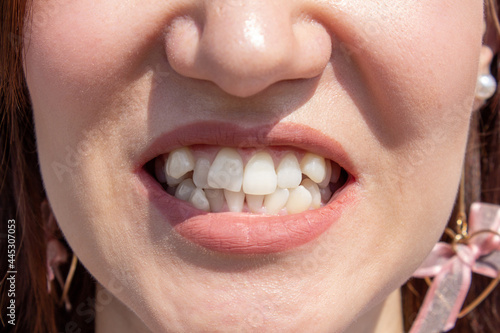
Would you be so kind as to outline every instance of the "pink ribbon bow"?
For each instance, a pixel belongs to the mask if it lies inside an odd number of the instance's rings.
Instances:
[[[441,242],[437,243],[427,258],[412,276],[419,278],[434,277],[418,315],[409,333],[421,333],[446,332],[454,327],[470,287],[472,272],[498,280],[500,273],[500,206],[482,203],[475,203],[471,206],[469,218],[468,231],[465,235],[460,235],[454,243],[450,244]]]

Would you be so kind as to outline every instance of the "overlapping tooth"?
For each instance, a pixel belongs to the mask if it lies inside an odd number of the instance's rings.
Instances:
[[[260,213],[262,209],[264,199],[265,195],[256,195],[246,194],[246,199],[247,205],[249,209],[252,213]]]
[[[208,175],[210,167],[210,161],[206,158],[198,158],[195,165],[193,175],[193,181],[196,186],[200,188],[208,188]]]
[[[329,187],[329,186],[331,180],[332,170],[331,161],[327,160],[325,160],[325,164],[326,170],[324,179],[318,184],[319,188],[324,188]]]
[[[332,161],[331,162],[331,167],[332,171],[330,179],[330,182],[334,183],[338,182],[339,179],[341,174],[341,169],[340,165]]]
[[[179,184],[186,179],[191,178],[189,177],[190,173],[189,172],[178,178],[174,178],[170,176],[167,174],[165,174],[166,181],[169,186],[175,186]]]
[[[303,186],[301,185],[296,188],[290,191],[289,197],[286,205],[287,213],[290,214],[296,214],[308,210],[311,205],[312,201],[312,194]]]
[[[189,148],[184,147],[175,150],[170,153],[167,160],[166,167],[166,173],[173,178],[178,179],[187,173],[193,170],[195,165],[194,158]]]
[[[277,181],[278,187],[283,188],[294,188],[300,185],[302,178],[302,174],[300,166],[296,157],[293,153],[287,153],[281,160],[276,170],[277,176]]]
[[[160,183],[168,183],[167,192],[184,201],[188,201],[195,207],[203,211],[221,212],[227,208],[232,212],[242,212],[246,201],[248,210],[253,213],[279,214],[285,207],[288,214],[297,214],[309,209],[316,209],[321,207],[322,202],[327,202],[332,196],[330,182],[338,183],[342,168],[336,163],[313,153],[305,153],[300,164],[294,152],[287,152],[282,158],[276,169],[271,155],[265,151],[255,153],[244,168],[242,158],[237,150],[233,148],[221,148],[211,164],[209,158],[200,156],[195,160],[190,149],[186,147],[172,151],[168,156],[164,155],[159,157],[155,160],[154,169],[156,177]]]
[[[231,212],[242,212],[245,198],[245,193],[240,191],[239,192],[235,192],[227,190],[224,190],[224,194],[228,207]]]
[[[278,214],[285,206],[289,197],[289,191],[290,190],[286,189],[277,188],[275,192],[266,196],[264,200],[264,206],[267,214]]]
[[[210,211],[210,205],[208,200],[204,192],[201,188],[196,188],[191,194],[189,201],[195,208],[206,211]]]
[[[235,149],[229,148],[223,148],[217,154],[209,170],[207,180],[209,187],[217,189],[224,189],[235,192],[239,192],[241,190],[243,179],[243,162],[241,156]]]
[[[276,189],[277,185],[277,178],[272,157],[266,152],[259,152],[252,156],[245,167],[243,179],[243,193],[255,195],[265,195],[273,193]]]
[[[220,189],[205,189],[205,194],[209,202],[210,206],[212,212],[218,212],[222,211],[225,202],[224,191]]]
[[[303,186],[311,193],[312,198],[311,207],[315,209],[320,208],[321,204],[321,195],[320,190],[317,184],[311,180],[309,179],[304,179],[301,184]]]
[[[300,165],[302,173],[308,177],[315,182],[319,183],[325,178],[326,172],[325,159],[322,157],[312,153],[306,153],[302,159]]]
[[[192,179],[189,178],[181,182],[177,187],[175,193],[175,197],[181,200],[188,201],[190,198],[192,193],[196,188],[195,184],[193,183]]]

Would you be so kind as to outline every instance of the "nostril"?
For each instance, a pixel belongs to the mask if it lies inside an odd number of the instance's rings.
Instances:
[[[330,35],[324,26],[308,17],[294,17],[293,6],[284,5],[280,6],[272,2],[257,1],[240,6],[207,3],[202,14],[174,18],[167,29],[165,45],[168,60],[173,69],[185,77],[210,81],[229,94],[239,97],[247,97],[257,94],[276,82],[312,78],[320,75],[330,60],[331,52]]]

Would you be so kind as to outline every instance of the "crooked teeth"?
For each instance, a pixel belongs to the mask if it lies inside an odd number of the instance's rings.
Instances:
[[[246,200],[249,210],[253,213],[260,213],[262,209],[263,203],[265,196],[263,195],[255,195],[247,194],[246,196]]]
[[[193,176],[193,180],[195,185],[200,188],[208,188],[208,175],[210,168],[210,162],[208,159],[204,158],[199,158],[196,162],[194,169]]]
[[[175,193],[175,197],[182,200],[188,201],[191,196],[192,192],[197,188],[191,179],[187,179],[183,181],[182,181],[178,186]]]
[[[179,179],[187,173],[193,170],[195,164],[194,159],[191,152],[188,148],[184,147],[171,152],[167,160],[166,169],[166,173],[170,176],[175,179]]]
[[[245,197],[245,193],[241,192],[233,192],[228,190],[224,190],[224,194],[228,207],[231,212],[240,212],[244,209],[243,208]]]
[[[308,209],[312,202],[312,194],[303,186],[301,185],[291,191],[287,202],[286,207],[288,214],[295,214],[300,213]]]
[[[271,156],[265,152],[258,152],[249,160],[244,170],[243,183],[243,192],[254,195],[265,195],[273,193],[276,189],[277,185],[277,177],[274,166],[274,163]]]
[[[214,212],[221,212],[224,206],[225,201],[224,192],[223,190],[217,189],[205,189],[205,193],[210,205],[211,211]]]
[[[241,157],[235,149],[229,148],[223,148],[218,153],[209,170],[207,182],[211,188],[220,189],[225,189],[234,192],[238,192],[241,190],[243,179],[243,162]]]
[[[318,183],[322,182],[325,178],[326,174],[326,170],[325,159],[322,157],[312,153],[306,153],[302,159],[300,165],[303,174],[305,175],[315,182]]]
[[[239,152],[233,148],[221,148],[211,163],[212,158],[203,153],[195,151],[194,156],[189,147],[185,147],[172,151],[168,157],[164,155],[157,158],[154,163],[154,172],[159,182],[168,184],[166,191],[181,200],[190,202],[195,208],[209,212],[218,212],[227,211],[236,212],[249,211],[253,213],[276,214],[296,214],[311,209],[317,209],[330,200],[333,188],[340,188],[339,184],[335,185],[340,179],[342,168],[336,163],[313,153],[305,153],[299,163],[296,152],[284,152],[276,168],[271,153],[264,151],[258,151],[251,156],[245,166]]]
[[[311,202],[311,206],[315,209],[319,208],[321,205],[321,199],[322,201],[320,190],[317,184],[311,180],[309,179],[304,179],[301,184],[302,186],[310,192],[312,200]]]
[[[282,159],[278,166],[276,170],[277,176],[278,186],[281,188],[294,188],[300,185],[302,178],[302,173],[297,159],[293,153],[287,153]]]
[[[289,196],[289,191],[288,189],[284,189],[278,188],[275,192],[266,196],[264,201],[264,205],[265,209],[268,214],[277,214],[284,208],[287,203]]]
[[[192,193],[189,199],[189,201],[195,208],[206,211],[210,211],[210,205],[208,200],[203,190],[199,188],[196,188]]]

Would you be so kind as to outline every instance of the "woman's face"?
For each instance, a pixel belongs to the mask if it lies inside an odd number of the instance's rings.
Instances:
[[[25,71],[33,106],[40,165],[47,194],[60,227],[77,256],[94,277],[153,331],[301,331],[336,332],[346,329],[355,318],[404,283],[437,241],[452,208],[460,174],[476,80],[483,27],[482,1],[388,0],[252,0],[90,1],[34,0],[26,40]],[[169,185],[160,185],[166,168],[170,175]],[[334,176],[325,183],[323,170],[332,169]],[[183,201],[170,195],[175,192],[186,195]],[[289,158],[280,172],[279,164],[288,154]],[[185,146],[175,154],[166,162],[167,154]],[[338,165],[345,171],[337,182]],[[217,156],[222,147],[235,148]],[[322,202],[314,201],[321,187]],[[299,186],[302,177],[312,179]],[[184,177],[183,186],[174,184]]]

